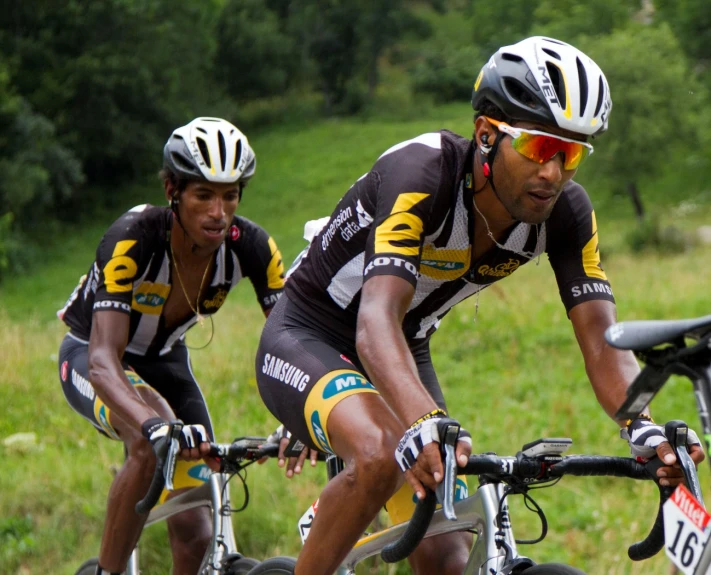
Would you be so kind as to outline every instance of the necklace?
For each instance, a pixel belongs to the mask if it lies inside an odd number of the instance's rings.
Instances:
[[[197,295],[196,300],[195,308],[193,308],[182,280],[177,263],[174,252],[171,245],[170,250],[175,271],[184,295],[191,310],[196,316],[201,328],[204,327],[204,317],[199,312],[199,308],[200,296],[210,263],[209,260],[205,269]]]
[[[508,248],[502,245],[496,240],[491,231],[488,222],[478,207],[474,197],[473,200],[474,208],[481,217],[486,227],[487,235],[498,248],[515,253],[524,257],[530,260],[535,257],[540,235],[540,229],[538,224],[534,224],[536,228],[536,245],[533,252],[524,250],[520,251],[512,248]],[[540,254],[538,254],[538,259],[535,265],[538,265],[540,261]]]

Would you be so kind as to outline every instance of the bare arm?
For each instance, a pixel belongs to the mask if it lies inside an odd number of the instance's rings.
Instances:
[[[569,313],[576,337],[584,358],[586,371],[599,403],[611,418],[615,420],[615,414],[626,398],[626,390],[640,370],[632,352],[615,349],[606,343],[603,336],[606,329],[616,321],[616,307],[611,301],[595,300],[576,305]],[[622,427],[626,422],[616,420]]]
[[[90,380],[98,395],[110,410],[130,426],[140,431],[142,422],[160,415],[143,401],[126,377],[121,361],[128,341],[129,325],[129,316],[119,312],[106,310],[94,313],[89,345],[89,372]]]
[[[435,403],[420,381],[416,364],[407,344],[402,328],[402,323],[406,312],[414,295],[414,288],[409,282],[399,277],[383,275],[374,277],[365,282],[363,286],[359,310],[356,337],[356,346],[359,357],[379,392],[406,428],[423,415],[437,408]]]

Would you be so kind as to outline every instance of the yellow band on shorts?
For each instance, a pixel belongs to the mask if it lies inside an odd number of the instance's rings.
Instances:
[[[95,419],[100,425],[102,430],[112,439],[120,440],[119,435],[110,423],[110,410],[99,397],[97,393],[94,402],[94,413]],[[130,370],[125,370],[126,376],[134,388],[143,387],[152,389],[150,385],[145,382],[138,374]]]
[[[305,402],[304,415],[312,441],[323,451],[333,453],[330,443],[327,430],[328,417],[335,406],[344,399],[358,393],[378,393],[374,386],[360,373],[354,370],[343,369],[331,371],[318,380],[310,392]]]
[[[403,523],[411,519],[417,503],[417,498],[412,488],[406,481],[401,487],[387,502],[385,506],[387,512],[393,525]],[[466,475],[459,475],[456,480],[455,493],[455,502],[468,498],[468,487]]]
[[[211,472],[210,468],[200,460],[196,461],[177,460],[173,481],[174,487],[174,492],[180,489],[198,487],[207,482],[210,476]],[[163,489],[157,505],[164,503],[170,493],[167,489]]]

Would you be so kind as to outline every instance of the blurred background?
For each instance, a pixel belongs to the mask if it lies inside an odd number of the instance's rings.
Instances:
[[[263,225],[277,241],[288,264],[302,247],[303,222],[328,214],[344,192],[391,144],[443,127],[468,136],[472,131],[471,88],[479,69],[498,47],[538,33],[570,42],[590,55],[608,75],[613,101],[609,132],[594,141],[595,151],[576,177],[588,190],[596,208],[603,262],[614,287],[621,320],[708,315],[711,244],[711,12],[707,0],[509,0],[501,3],[476,0],[4,0],[0,14],[0,457],[0,574],[69,573],[97,550],[111,468],[121,461],[120,445],[102,439],[65,404],[57,377],[56,352],[65,328],[54,316],[86,269],[108,224],[134,204],[165,202],[159,178],[163,145],[173,129],[200,115],[224,117],[246,133],[257,155],[257,174],[247,190],[239,212]],[[476,450],[514,453],[523,444],[545,434],[574,437],[577,452],[627,453],[615,429],[594,401],[549,265],[530,266],[484,293],[477,319],[468,301],[450,313],[433,342],[433,355],[447,397],[458,404],[458,416],[474,433]],[[629,563],[624,547],[645,530],[655,511],[654,491],[632,485],[573,479],[542,495],[552,526],[548,539],[529,552],[539,560],[566,560],[592,573],[667,573],[664,557],[641,566]],[[253,358],[263,321],[249,284],[239,288],[216,318],[214,343],[192,356],[222,442],[238,435],[270,433],[275,424],[255,393]],[[239,539],[248,555],[298,554],[297,520],[317,495],[326,472],[309,470],[309,477],[288,483],[272,465],[257,469],[250,508],[236,519]],[[690,384],[674,380],[652,408],[664,418],[683,417],[698,428]],[[170,572],[163,527],[147,530],[144,557],[146,573]],[[362,573],[407,573],[407,568],[372,564]],[[206,333],[190,333],[194,348],[206,343]],[[522,522],[534,539],[539,525],[523,516]]]

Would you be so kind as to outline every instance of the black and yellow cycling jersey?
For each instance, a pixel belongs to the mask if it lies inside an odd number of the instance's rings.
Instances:
[[[472,160],[474,151],[472,141],[442,129],[393,146],[379,158],[371,170],[357,181],[340,201],[326,224],[316,236],[286,285],[286,295],[299,307],[306,321],[344,339],[355,338],[355,325],[363,282],[377,275],[396,275],[409,281],[416,289],[403,323],[404,334],[408,340],[426,340],[436,329],[441,319],[457,303],[511,274],[530,260],[546,252],[555,274],[561,298],[568,312],[579,303],[596,299],[614,301],[612,290],[600,264],[596,219],[590,200],[584,188],[571,180],[566,184],[547,221],[539,225],[519,223],[511,228],[501,242],[473,262],[474,222]]]
[[[120,217],[108,230],[101,241],[96,253],[96,259],[58,315],[71,329],[72,334],[83,340],[89,340],[93,311],[108,309],[130,314],[129,340],[125,352],[141,356],[154,356],[168,353],[174,345],[197,320],[195,316],[186,319],[184,323],[173,329],[166,328],[162,312],[174,282],[169,245],[169,236],[174,216],[169,208],[145,204],[134,208]],[[284,282],[282,257],[273,239],[259,226],[246,218],[235,215],[224,241],[214,255],[213,275],[206,277],[206,286],[199,304],[199,313],[204,316],[210,316],[222,306],[229,291],[244,277],[250,278],[263,310],[271,309],[281,294]]]

